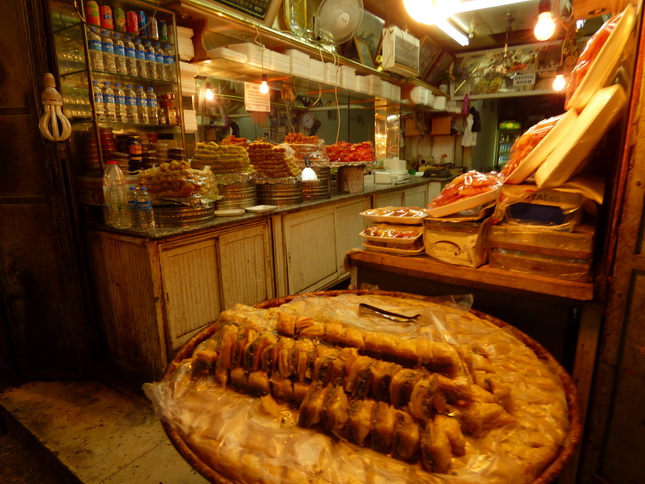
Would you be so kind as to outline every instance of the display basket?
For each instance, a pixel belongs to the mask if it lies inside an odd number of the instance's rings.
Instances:
[[[543,346],[521,331],[503,321],[474,309],[469,309],[472,314],[501,328],[507,329],[520,341],[533,351],[540,361],[544,361],[560,380],[566,396],[568,411],[569,426],[559,453],[532,482],[532,484],[547,484],[554,481],[573,457],[582,435],[582,411],[576,386],[567,372]],[[211,483],[231,484],[235,482],[225,477],[199,457],[187,444],[178,429],[174,424],[161,419],[162,425],[171,443],[184,459],[199,473]],[[253,308],[264,309],[274,308],[290,302],[296,297],[309,296],[335,297],[346,294],[388,296],[437,303],[446,303],[439,298],[394,291],[366,290],[334,290],[294,295],[269,300],[255,304]],[[217,329],[217,324],[210,324],[185,343],[178,351],[164,372],[163,380],[170,379],[180,366],[183,360],[190,358],[197,346],[214,334]]]

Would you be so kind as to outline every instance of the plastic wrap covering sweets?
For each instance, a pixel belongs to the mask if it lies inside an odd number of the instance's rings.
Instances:
[[[301,169],[304,169],[306,165],[305,160],[306,156],[309,160],[310,166],[315,167],[322,167],[329,166],[330,161],[325,148],[325,142],[316,136],[305,136],[300,133],[290,133],[285,136],[283,145],[287,146],[293,151],[295,159]]]
[[[191,168],[190,163],[186,162],[173,161],[169,163],[163,163],[158,166],[146,170],[140,173],[138,180],[139,184],[146,186],[153,197],[172,198],[197,197],[216,198],[217,194],[217,186],[213,174],[209,168],[199,169]]]
[[[256,140],[249,145],[247,149],[251,163],[258,173],[259,177],[271,179],[281,179],[300,176],[301,171],[294,159],[292,150],[285,146],[277,146],[261,140]]]
[[[343,294],[332,297],[312,294],[293,298],[290,302],[262,309],[239,305],[222,313],[217,321],[174,360],[162,381],[143,386],[170,433],[190,448],[190,454],[217,474],[219,482],[324,482],[328,483],[375,482],[513,484],[530,483],[557,459],[570,436],[568,393],[576,390],[561,368],[545,351],[529,347],[513,328],[498,325],[463,308],[422,299],[373,294]],[[377,310],[362,311],[366,306]]]
[[[512,146],[509,160],[502,170],[501,175],[504,179],[506,183],[521,183],[522,180],[518,181],[517,178],[511,176],[528,157],[542,141],[566,115],[562,114],[541,121],[531,127],[514,142]],[[537,165],[533,170],[537,169]]]
[[[342,141],[326,147],[327,154],[331,162],[337,163],[342,162],[370,162],[376,160],[372,143],[368,141],[357,143],[350,143]]]
[[[247,173],[253,171],[247,151],[245,147],[240,145],[219,145],[213,141],[198,143],[192,159],[191,163],[194,168],[203,168],[207,165],[215,175],[219,175],[231,173]]]
[[[472,197],[498,189],[502,184],[502,179],[497,172],[481,173],[475,170],[471,170],[458,176],[443,188],[443,190],[429,203],[428,208],[442,207],[466,198]]]

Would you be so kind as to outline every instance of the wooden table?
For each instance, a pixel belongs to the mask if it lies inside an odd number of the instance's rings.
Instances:
[[[552,352],[570,372],[578,388],[583,411],[583,422],[587,410],[594,368],[601,321],[605,307],[594,300],[594,286],[590,283],[573,282],[524,273],[499,270],[485,265],[476,269],[451,265],[436,261],[426,256],[407,257],[356,249],[346,252],[345,263],[350,272],[352,286],[357,289],[374,288],[436,296],[462,294],[474,294],[473,307],[498,318],[524,331]],[[577,458],[560,478],[560,482],[575,482]],[[558,355],[551,351],[553,347],[562,349],[562,354]],[[559,327],[562,332],[562,342],[555,332]]]

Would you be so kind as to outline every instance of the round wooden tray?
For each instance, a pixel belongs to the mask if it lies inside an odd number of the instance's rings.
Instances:
[[[544,347],[523,332],[508,324],[496,318],[471,308],[470,312],[478,317],[501,327],[510,329],[516,337],[534,351],[538,358],[547,362],[560,379],[565,390],[568,405],[569,421],[570,425],[561,450],[557,458],[534,480],[532,484],[545,484],[553,482],[562,471],[572,457],[581,438],[582,432],[581,406],[577,390],[573,381],[567,372]],[[171,424],[162,419],[162,425],[168,437],[173,445],[180,454],[195,470],[212,483],[225,484],[235,483],[224,477],[206,463],[190,449],[177,429]],[[307,293],[278,298],[259,303],[253,306],[262,309],[277,307],[301,296],[318,296],[333,297],[344,294],[371,295],[380,295],[442,303],[437,298],[393,291],[339,290]],[[217,329],[215,324],[211,324],[195,335],[180,348],[173,359],[168,365],[163,376],[164,380],[171,377],[183,360],[191,357],[196,347],[203,341],[209,338]]]

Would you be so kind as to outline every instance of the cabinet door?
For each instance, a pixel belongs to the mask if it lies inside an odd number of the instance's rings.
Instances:
[[[199,329],[217,318],[221,310],[216,243],[217,239],[213,238],[162,251],[161,258],[167,321],[167,338],[171,350],[176,350]]]
[[[335,220],[333,207],[311,210],[285,215],[283,224],[287,271],[288,290],[290,294],[306,291],[314,290],[336,279],[337,269]]]
[[[407,189],[405,192],[405,197],[404,202],[405,206],[410,207],[414,207],[425,208],[427,204],[427,187],[424,185]]]
[[[403,189],[398,191],[385,193],[381,194],[377,194],[375,200],[375,208],[391,206],[399,207],[404,205],[404,193]]]
[[[237,303],[251,305],[274,297],[275,292],[273,280],[274,275],[270,229],[267,220],[263,224],[222,234],[219,238],[220,264],[222,303],[224,309],[230,308]]]
[[[366,226],[365,220],[359,213],[370,208],[370,202],[369,198],[365,198],[342,205],[336,207],[336,217],[335,222],[337,241],[337,267],[340,274],[344,274],[344,257],[346,252],[351,249],[362,246],[362,239],[359,234]]]

